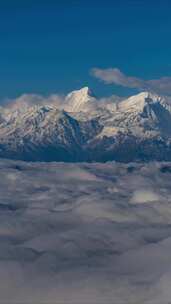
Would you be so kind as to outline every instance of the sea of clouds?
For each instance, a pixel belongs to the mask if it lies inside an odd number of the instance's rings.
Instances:
[[[171,163],[127,164],[112,163],[100,164],[33,163],[5,160],[0,160],[0,303],[31,303],[35,304],[44,303],[80,304],[84,303],[141,304],[169,304],[171,297]]]

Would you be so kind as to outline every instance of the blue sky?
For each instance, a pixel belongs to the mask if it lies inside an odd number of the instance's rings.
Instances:
[[[170,16],[171,10],[171,1],[139,1],[127,0],[123,1],[107,0],[96,1],[58,0],[37,1],[1,0],[0,5],[0,99],[7,97],[12,98],[24,93],[31,93],[48,94],[56,92],[63,93],[88,85],[99,96],[114,94],[130,94],[137,89],[111,83],[107,85],[91,75],[90,70],[95,67],[102,69],[117,68],[127,75],[145,79],[152,79],[171,76],[171,20]]]

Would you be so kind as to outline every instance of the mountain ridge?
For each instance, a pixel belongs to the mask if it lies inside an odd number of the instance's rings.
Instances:
[[[5,108],[1,107],[0,112],[0,157],[36,161],[67,161],[71,162],[84,161],[104,161],[113,160],[126,162],[131,161],[166,160],[171,160],[171,102],[169,98],[148,92],[142,92],[134,96],[123,99],[116,98],[112,101],[108,99],[104,100],[98,100],[88,87],[84,87],[67,95],[62,104],[55,103],[55,97],[49,105],[43,100],[35,95],[36,100],[35,104],[29,103],[29,99],[25,94],[22,106],[22,98],[11,106]]]

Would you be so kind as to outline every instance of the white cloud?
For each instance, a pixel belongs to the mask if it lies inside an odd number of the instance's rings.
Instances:
[[[126,87],[135,88],[140,88],[141,85],[142,87],[142,81],[139,79],[135,77],[129,77],[125,75],[117,68],[101,69],[95,68],[93,69],[92,70],[92,74],[97,78],[104,81],[104,82],[108,84],[112,84],[112,83]]]
[[[130,165],[117,163],[95,164],[37,163],[18,162],[6,160],[0,160],[0,170],[2,178],[0,180],[0,242],[1,246],[0,255],[0,300],[7,303],[25,302],[36,303],[44,302],[52,303],[57,301],[63,303],[80,303],[84,302],[89,303],[132,303],[147,304],[156,302],[165,304],[171,295],[167,281],[171,275],[170,262],[171,239],[170,200],[171,193],[170,184],[171,175],[168,170],[160,170],[163,165],[165,169],[169,164],[152,163],[146,164],[131,164],[133,171],[127,170]]]
[[[129,76],[126,75],[121,71],[117,68],[108,68],[106,69],[94,68],[90,71],[92,75],[100,80],[104,81],[107,84],[113,84],[118,85],[129,88],[134,88],[140,90],[154,91],[155,92],[161,94],[167,95],[171,95],[171,77],[162,77],[158,79],[145,80],[141,78]]]
[[[141,203],[139,204],[144,203],[148,203],[157,201],[161,198],[160,197],[157,193],[146,189],[147,190],[144,189],[140,190],[136,190],[133,195],[132,199],[132,203]]]
[[[15,99],[7,99],[3,101],[2,106],[5,106],[6,108],[19,109],[23,110],[26,109],[31,106],[38,105],[55,105],[59,108],[63,108],[65,99],[64,96],[59,95],[57,94],[53,94],[46,97],[41,95],[33,94],[24,94],[19,97]]]

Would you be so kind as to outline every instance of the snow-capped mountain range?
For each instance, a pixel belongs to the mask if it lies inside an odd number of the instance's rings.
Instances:
[[[59,102],[59,98],[52,96],[48,99],[43,100],[39,97],[35,95],[25,95],[16,100],[15,102],[0,108],[0,157],[7,158],[37,161],[105,161],[111,160],[124,161],[171,160],[171,98],[162,96],[147,92],[143,92],[139,94],[125,99],[114,96],[111,98],[99,100],[94,96],[89,88],[86,87],[79,90],[71,92],[66,98]]]

